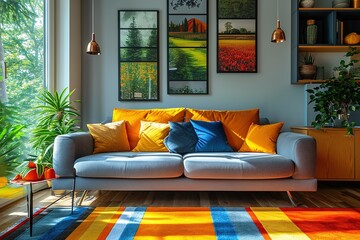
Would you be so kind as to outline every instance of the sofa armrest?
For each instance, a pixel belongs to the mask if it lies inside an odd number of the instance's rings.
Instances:
[[[277,142],[277,153],[281,155],[294,161],[295,165],[295,171],[293,177],[295,179],[310,179],[315,177],[316,161],[316,142],[314,138],[306,135],[297,133],[289,132],[282,132],[279,136]]]
[[[53,167],[57,176],[60,177],[74,177],[74,163],[76,159],[87,155],[91,155],[93,152],[93,139],[91,135],[87,132],[79,132],[75,133],[67,134],[57,136],[54,142],[53,163]]]

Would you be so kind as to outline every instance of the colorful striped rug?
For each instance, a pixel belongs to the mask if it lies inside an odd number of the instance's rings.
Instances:
[[[208,208],[192,207],[99,207],[95,208],[85,207],[75,208],[74,214],[70,215],[70,208],[50,208],[41,212],[36,216],[33,231],[33,239],[119,239],[123,240],[138,239],[158,240],[163,239],[199,239],[203,240],[212,239],[228,240],[237,239],[282,239],[286,240],[301,239],[360,239],[360,209],[354,209],[344,208],[340,209],[330,208],[325,209],[321,208],[265,208],[261,207],[245,208],[235,208],[213,207]],[[0,239],[29,239],[28,222],[24,222],[0,236]]]

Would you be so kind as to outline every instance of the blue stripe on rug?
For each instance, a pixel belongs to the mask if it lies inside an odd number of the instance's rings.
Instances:
[[[109,240],[117,239],[126,240],[130,240],[134,239],[134,237],[137,231],[141,221],[145,213],[146,209],[146,207],[127,207],[123,212],[113,228],[109,234],[106,239]]]
[[[259,231],[257,227],[250,216],[244,208],[232,208],[214,207],[210,208],[216,234],[218,240],[246,239],[249,240],[262,240],[264,239],[262,235]]]
[[[46,233],[51,229],[52,229],[60,222],[72,212],[69,208],[55,208],[57,209],[52,209],[48,211],[47,210],[41,213],[41,215],[43,214],[47,214],[33,224],[33,237],[30,238],[30,229],[28,226],[25,231],[15,238],[16,240],[39,239],[42,237],[40,236],[46,236],[46,239],[52,239],[47,237],[45,233]]]
[[[226,209],[221,207],[212,207],[210,208],[216,235],[218,240],[236,240],[238,239],[234,227],[231,222],[229,217],[226,212]]]
[[[72,215],[68,213],[67,217],[63,217],[62,221],[57,224],[45,234],[44,233],[43,237],[39,238],[39,240],[43,240],[54,239],[62,234],[63,234],[63,232],[81,217],[89,208],[90,207],[83,207],[79,208],[75,208],[73,213]]]
[[[247,209],[241,208],[226,208],[228,216],[233,225],[235,230],[238,237],[242,239],[253,240],[262,240],[264,239],[262,235],[253,221],[251,217],[246,210]]]

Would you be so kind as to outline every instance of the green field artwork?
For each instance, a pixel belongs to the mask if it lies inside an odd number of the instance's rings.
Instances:
[[[218,17],[221,18],[232,18],[251,19],[255,19],[256,17],[257,0],[218,0]]]
[[[174,80],[197,80],[195,81],[203,80],[207,80],[207,48],[169,48],[169,80],[173,81]]]
[[[208,17],[207,13],[208,9],[208,0],[199,0],[191,1],[168,0],[168,87],[168,94],[208,94]]]

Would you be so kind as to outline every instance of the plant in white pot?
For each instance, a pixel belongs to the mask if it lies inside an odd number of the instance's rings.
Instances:
[[[348,74],[348,70],[358,60],[351,60],[347,63],[342,59],[339,66],[342,70],[339,72],[339,76],[331,78],[327,80],[319,86],[312,89],[305,90],[309,93],[310,100],[309,103],[314,103],[314,111],[318,113],[311,125],[318,129],[325,126],[346,127],[348,134],[353,134],[353,127],[355,126],[355,122],[350,122],[349,118],[352,111],[360,110],[360,85],[351,74]],[[349,57],[360,53],[360,51],[355,48],[350,47],[350,51],[344,56]],[[339,121],[339,125],[335,124]]]

